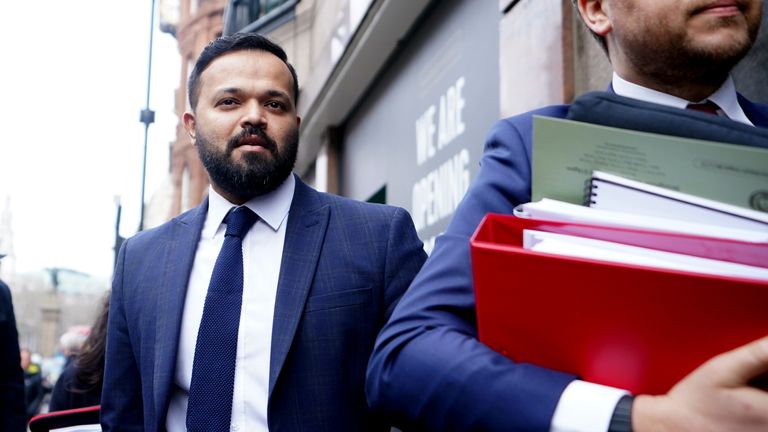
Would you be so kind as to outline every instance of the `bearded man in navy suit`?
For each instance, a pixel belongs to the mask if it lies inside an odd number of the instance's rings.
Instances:
[[[531,200],[531,167],[532,115],[566,118],[568,105],[548,107],[497,122],[489,135],[478,174],[444,234],[437,239],[433,252],[380,334],[368,369],[367,392],[372,407],[394,418],[397,425],[406,430],[455,431],[604,431],[684,430],[768,431],[768,393],[748,384],[752,379],[768,372],[768,337],[707,362],[663,396],[632,396],[623,391],[580,381],[575,376],[529,364],[517,364],[479,342],[477,333],[469,239],[484,216],[490,212],[511,214],[515,206]],[[585,24],[603,42],[614,70],[611,90],[622,96],[679,109],[709,101],[717,105],[715,113],[738,122],[762,128],[768,127],[768,106],[750,102],[736,92],[729,71],[749,50],[755,41],[762,15],[763,0],[573,0]]]
[[[138,234],[122,245],[115,272],[110,308],[102,409],[103,430],[207,430],[208,415],[199,416],[198,407],[224,416],[219,430],[266,431],[365,431],[389,430],[388,425],[371,415],[365,400],[364,381],[367,362],[377,334],[426,257],[409,215],[403,209],[354,201],[314,191],[291,173],[297,155],[299,118],[296,112],[297,78],[282,49],[260,35],[240,34],[215,39],[201,54],[189,79],[189,99],[192,110],[182,118],[212,182],[205,203],[156,228]],[[203,327],[219,253],[230,238],[227,215],[233,207],[259,217],[242,238],[242,303],[236,333],[236,359],[228,398],[212,398],[195,390],[198,362],[197,352],[216,344],[216,340],[203,343]],[[213,380],[213,390],[223,375],[224,363],[218,371],[216,363],[204,379]],[[200,398],[193,409],[193,394]]]

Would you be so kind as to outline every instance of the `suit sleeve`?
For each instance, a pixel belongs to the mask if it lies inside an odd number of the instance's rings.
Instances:
[[[516,364],[479,342],[477,335],[469,238],[487,212],[511,213],[515,205],[530,199],[530,148],[522,137],[530,135],[530,117],[519,127],[508,120],[496,123],[487,140],[479,173],[459,207],[445,234],[439,237],[432,254],[394,311],[390,320],[380,333],[369,365],[367,377],[367,396],[371,406],[403,429],[469,431],[548,430],[560,394],[575,377],[527,364]]]
[[[122,246],[119,252],[118,261],[114,274],[110,304],[108,324],[104,379],[101,403],[101,422],[103,431],[139,431],[143,430],[142,388],[138,365],[135,357],[126,316],[126,303],[124,281],[125,263],[127,250],[132,241],[128,240]]]
[[[387,254],[385,268],[385,281],[386,285],[385,298],[385,322],[391,315],[395,306],[414,278],[426,260],[426,254],[423,248],[423,244],[418,237],[412,219],[404,209],[397,208],[391,220],[387,245]]]

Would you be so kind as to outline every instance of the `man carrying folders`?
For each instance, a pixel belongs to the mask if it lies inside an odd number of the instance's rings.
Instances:
[[[488,212],[511,214],[515,206],[531,200],[531,167],[532,115],[566,118],[569,106],[547,107],[497,122],[489,135],[479,172],[444,235],[438,238],[431,256],[380,333],[367,373],[367,394],[371,407],[396,419],[396,425],[406,430],[459,431],[606,431],[685,430],[768,431],[768,393],[749,383],[768,372],[768,337],[708,361],[663,396],[632,395],[620,390],[579,381],[575,376],[529,364],[517,364],[479,342],[477,332],[469,238]],[[714,105],[713,114],[755,127],[768,128],[768,106],[750,102],[736,92],[729,70],[751,49],[760,26],[763,4],[761,0],[574,0],[583,20],[607,50],[614,72],[611,91],[626,97],[684,109],[690,104]]]

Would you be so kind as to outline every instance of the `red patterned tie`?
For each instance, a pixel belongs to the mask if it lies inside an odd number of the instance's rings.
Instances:
[[[687,109],[689,109],[697,111],[714,115],[719,115],[720,109],[718,105],[711,101],[708,100],[702,103],[692,103],[688,104]]]

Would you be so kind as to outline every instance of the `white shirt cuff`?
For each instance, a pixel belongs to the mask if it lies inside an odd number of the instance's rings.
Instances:
[[[630,393],[624,390],[574,379],[566,388],[560,398],[552,419],[550,432],[607,432],[616,405],[621,397]]]

